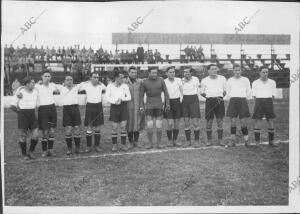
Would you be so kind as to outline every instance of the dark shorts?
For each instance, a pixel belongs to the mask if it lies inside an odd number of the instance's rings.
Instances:
[[[183,96],[182,105],[182,116],[186,118],[200,118],[201,114],[200,113],[200,109],[199,100],[197,95],[185,95]]]
[[[32,130],[31,131],[37,128],[38,128],[38,121],[35,114],[35,109],[21,109],[18,114],[18,129],[28,130]]]
[[[166,112],[164,112],[164,118],[169,119],[179,119],[181,117],[182,113],[182,106],[180,100],[180,98],[176,98],[178,99],[170,99],[170,111]]]
[[[250,114],[248,104],[246,98],[235,97],[231,97],[233,98],[230,98],[229,104],[227,109],[226,116],[233,118],[235,118],[239,117],[240,119],[250,117]]]
[[[39,128],[42,130],[46,130],[50,128],[56,128],[57,124],[57,115],[56,108],[54,104],[50,104],[52,105],[39,106],[38,111],[38,116]]]
[[[127,102],[121,102],[121,104],[119,105],[111,104],[110,109],[110,116],[109,120],[113,122],[118,123],[123,121],[127,121],[128,119],[128,113]]]
[[[87,103],[86,106],[85,118],[84,125],[87,126],[99,126],[104,124],[104,119],[102,103]]]
[[[152,109],[146,109],[146,113],[145,111],[146,116],[150,116],[154,118],[160,117],[163,116],[163,109],[158,108],[154,108]]]
[[[224,101],[222,97],[211,97],[206,99],[205,110],[205,119],[207,120],[214,119],[215,116],[218,119],[220,119],[224,117],[225,115],[225,108]]]
[[[255,119],[262,119],[265,115],[266,119],[274,119],[276,116],[274,112],[273,101],[273,99],[271,98],[256,98],[255,101],[254,112],[252,118]]]
[[[75,126],[80,126],[81,124],[81,118],[80,114],[79,107],[78,105],[67,105],[63,106],[63,127],[70,126],[74,127]]]

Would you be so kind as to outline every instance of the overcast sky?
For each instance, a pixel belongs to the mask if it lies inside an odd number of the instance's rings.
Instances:
[[[25,44],[56,46],[82,44],[89,46],[98,47],[100,43],[105,47],[111,46],[111,34],[114,32],[128,32],[128,28],[139,16],[143,17],[152,10],[152,11],[142,24],[134,32],[182,33],[235,33],[234,27],[246,17],[251,17],[254,13],[258,11],[251,21],[240,33],[263,34],[290,34],[297,33],[297,27],[295,30],[298,20],[299,7],[294,3],[279,3],[239,2],[233,1],[229,2],[201,1],[135,2],[116,2],[110,3],[98,2],[100,3],[90,2],[85,3],[79,2],[41,2],[3,1],[2,10],[2,34],[3,44],[10,44],[21,32],[20,28],[32,17],[37,17],[43,10],[44,12],[30,29],[21,36],[14,42],[14,46]],[[34,39],[36,33],[36,42]]]

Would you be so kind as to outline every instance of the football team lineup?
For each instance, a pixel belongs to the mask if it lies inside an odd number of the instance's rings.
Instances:
[[[139,210],[139,206],[156,206],[165,212],[164,207],[178,206],[174,212],[181,212],[181,208],[203,208],[211,206],[229,206],[224,208],[258,209],[265,206],[290,207],[299,188],[299,177],[294,169],[295,149],[293,107],[295,103],[294,94],[299,82],[299,67],[295,73],[294,33],[293,12],[292,8],[252,3],[235,5],[228,2],[183,3],[178,1],[111,3],[88,2],[38,3],[6,2],[5,22],[4,40],[9,45],[4,47],[3,118],[3,169],[4,205],[9,208],[23,209],[19,206],[49,206],[66,208],[74,205],[77,213],[93,206],[97,212],[111,212],[133,208]]]
[[[101,127],[104,123],[104,118],[102,102],[104,90],[107,101],[110,105],[109,114],[112,130],[111,134],[112,152],[122,151],[126,152],[137,147],[141,130],[146,128],[148,142],[144,149],[172,147],[181,147],[181,142],[178,142],[180,119],[183,118],[186,147],[212,146],[212,127],[214,118],[216,118],[217,126],[217,145],[227,147],[234,146],[240,141],[237,137],[237,117],[240,120],[244,146],[250,146],[248,130],[250,113],[247,98],[255,97],[252,117],[254,122],[255,145],[260,145],[261,123],[265,120],[268,125],[268,141],[270,146],[277,146],[274,142],[274,125],[273,120],[275,116],[273,104],[273,100],[276,94],[276,82],[268,78],[268,68],[264,67],[260,68],[260,78],[252,83],[252,88],[248,78],[241,76],[241,68],[239,64],[234,64],[233,76],[227,80],[223,76],[218,74],[218,66],[211,63],[208,67],[208,76],[200,81],[197,77],[192,76],[192,67],[185,67],[183,79],[175,77],[175,66],[168,66],[166,73],[168,78],[164,79],[158,76],[158,68],[149,66],[149,77],[144,80],[137,78],[137,67],[131,66],[128,72],[113,69],[114,81],[106,86],[99,81],[99,74],[95,72],[91,73],[90,80],[76,85],[74,84],[72,75],[66,73],[64,85],[51,83],[51,71],[45,70],[40,81],[36,85],[33,78],[27,76],[24,80],[24,85],[17,90],[11,104],[11,109],[18,113],[18,127],[21,133],[19,143],[24,160],[35,159],[33,152],[40,138],[38,128],[42,131],[41,143],[43,152],[42,157],[52,156],[55,139],[55,129],[57,125],[57,114],[53,92],[58,91],[61,95],[63,110],[63,124],[68,157],[74,153],[72,149],[73,139],[75,144],[75,155],[84,153],[81,148],[81,117],[78,102],[78,91],[86,91],[86,106],[84,122],[86,141],[86,153],[90,153],[92,149],[92,137],[94,137],[94,151],[103,152],[101,146]],[[199,95],[205,98],[206,140],[200,139],[200,123],[201,119]],[[225,116],[230,118],[230,135],[229,140],[223,141],[223,120]],[[168,140],[167,146],[162,143],[162,131],[163,117],[167,124],[166,132]],[[226,114],[225,109],[224,98],[227,94],[229,101]],[[29,149],[27,149],[26,137],[31,137]],[[157,141],[153,143],[153,135],[156,131]],[[121,144],[118,144],[118,133],[121,139]],[[35,115],[35,108],[38,108],[38,116]],[[191,135],[192,127],[194,134],[194,141]]]

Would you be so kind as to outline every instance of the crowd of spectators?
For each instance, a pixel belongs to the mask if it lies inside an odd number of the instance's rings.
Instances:
[[[191,61],[200,61],[204,60],[205,57],[204,56],[203,49],[201,45],[197,48],[196,46],[190,46],[190,47],[188,46],[182,50],[185,54],[185,56],[186,60]]]
[[[53,46],[51,49],[47,46],[45,49],[42,45],[39,49],[36,45],[33,49],[31,44],[29,48],[24,44],[21,49],[18,45],[15,49],[12,45],[9,47],[5,44],[4,52],[5,60],[5,64],[13,68],[17,66],[22,69],[29,69],[33,68],[35,63],[38,62],[42,63],[59,62],[63,64],[65,68],[70,68],[74,62],[92,63],[107,64],[109,63],[114,64],[130,64],[135,63],[135,64],[147,62],[149,64],[158,63],[163,61],[161,54],[157,49],[155,51],[151,50],[145,51],[141,44],[137,49],[127,50],[115,50],[113,54],[112,51],[105,50],[101,47],[97,50],[92,49],[91,47],[87,49],[84,45],[80,50],[79,45],[77,45],[74,47],[60,47],[56,50]]]

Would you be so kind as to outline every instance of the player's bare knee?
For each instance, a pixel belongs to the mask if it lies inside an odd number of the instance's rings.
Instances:
[[[65,126],[65,135],[69,135],[68,136],[72,135],[72,127],[71,126],[67,126],[66,128]]]
[[[174,129],[179,129],[179,119],[175,119],[174,122]]]
[[[247,127],[247,120],[248,119],[245,118],[241,119],[240,123],[241,121],[241,126],[243,127]]]
[[[74,136],[80,136],[81,134],[81,130],[79,126],[75,126],[74,129]]]
[[[274,128],[274,123],[272,119],[267,119],[268,127],[269,128]]]
[[[189,118],[184,118],[184,122],[185,128],[189,127],[190,126],[189,121],[190,123]]]
[[[199,128],[200,127],[200,123],[198,119],[193,119],[193,127],[195,128]]]
[[[173,120],[169,119],[167,122],[167,125],[169,129],[172,129],[173,127],[173,123],[174,125]]]
[[[152,129],[154,124],[153,120],[148,120],[147,123],[147,127],[148,129]]]
[[[207,130],[208,129],[212,129],[213,121],[214,120],[207,120],[206,125]]]
[[[48,138],[49,136],[49,131],[47,130],[43,130],[42,132],[43,138]]]
[[[117,133],[118,131],[118,124],[113,122],[112,123],[112,133]]]
[[[27,137],[27,131],[25,130],[20,130],[19,139],[21,142],[25,142]]]
[[[157,119],[156,122],[156,128],[161,129],[162,127],[162,120],[161,119]]]
[[[231,118],[231,126],[235,127],[236,125],[236,118]],[[242,119],[241,122],[242,124]]]
[[[122,121],[120,124],[121,133],[122,132],[126,132],[127,121]]]
[[[216,122],[217,120],[217,126],[218,128],[222,128],[223,126],[223,119],[221,118],[217,118]]]
[[[32,132],[32,137],[30,137],[34,140],[38,140],[39,136],[39,132],[38,129],[34,129]]]

